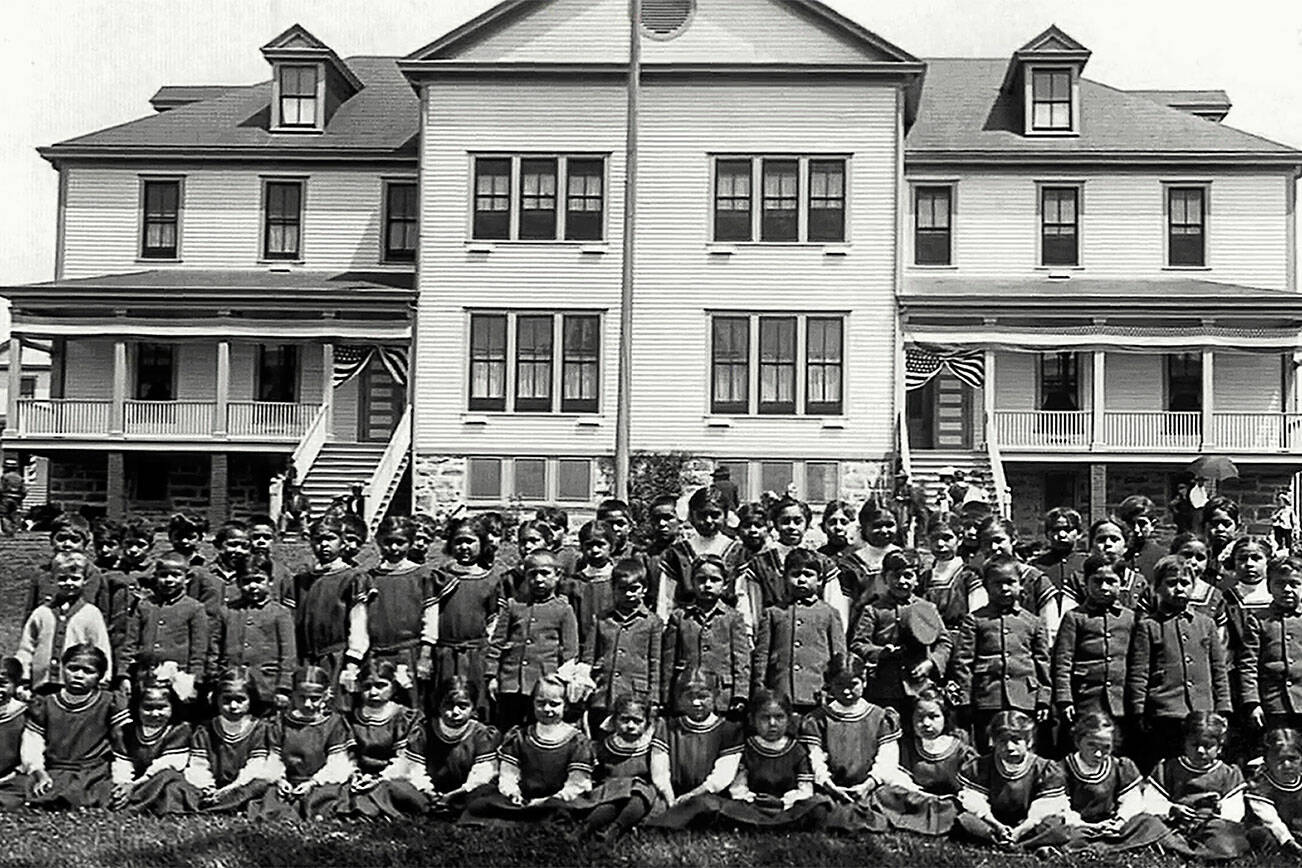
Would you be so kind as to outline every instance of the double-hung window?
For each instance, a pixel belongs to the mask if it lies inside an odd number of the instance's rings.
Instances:
[[[717,243],[740,242],[789,243],[843,243],[846,239],[846,158],[790,156],[772,157],[720,156],[715,158],[713,168],[712,240]]]
[[[264,188],[264,222],[263,257],[269,260],[298,260],[302,258],[302,213],[304,181],[266,181]]]
[[[179,259],[179,249],[182,181],[178,179],[150,179],[142,180],[141,224],[142,228],[140,254],[143,259]]]
[[[1079,208],[1080,186],[1041,186],[1040,191],[1041,235],[1041,265],[1046,266],[1067,266],[1074,267],[1080,265],[1079,250]]]
[[[914,243],[915,265],[947,266],[952,264],[952,188],[947,185],[915,186],[915,222]]]
[[[536,241],[601,241],[605,236],[605,156],[527,155],[485,155],[473,157],[471,239],[480,241],[509,240]]]
[[[1206,265],[1206,186],[1168,186],[1166,190],[1168,231],[1167,235],[1168,265],[1172,267],[1202,267]]]
[[[389,182],[385,187],[384,260],[390,262],[414,262],[418,240],[417,189],[416,183],[400,182]]]
[[[469,411],[484,411],[596,413],[599,409],[601,316],[594,313],[502,312],[473,312],[470,317],[469,342]]]
[[[844,316],[833,315],[753,314],[721,313],[711,317],[710,413],[740,415],[840,415],[843,410]]]
[[[591,458],[571,457],[470,457],[467,462],[467,500],[480,504],[499,503],[515,500],[529,504],[550,503],[589,503],[594,495],[594,462]]]
[[[1034,132],[1071,132],[1074,128],[1072,85],[1072,70],[1064,68],[1036,69],[1031,70],[1032,82],[1031,92],[1032,98],[1031,127]]]
[[[314,129],[320,127],[318,105],[318,85],[319,67],[315,65],[298,65],[282,64],[277,67],[279,127]]]

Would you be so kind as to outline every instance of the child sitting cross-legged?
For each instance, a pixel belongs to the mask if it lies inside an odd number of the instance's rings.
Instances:
[[[875,804],[875,790],[888,784],[914,789],[914,785],[900,769],[899,758],[900,722],[896,710],[873,704],[864,698],[864,669],[862,661],[851,655],[846,662],[835,658],[827,669],[823,705],[804,717],[800,725],[800,740],[809,751],[816,787],[830,795],[836,803],[825,823],[827,829],[850,832],[887,830],[887,819]]]
[[[413,729],[404,753],[407,780],[428,799],[432,811],[444,815],[461,813],[469,800],[477,796],[488,795],[498,773],[497,751],[502,738],[496,729],[476,719],[474,713],[480,701],[478,683],[463,676],[454,676],[440,684],[435,703],[436,714],[423,725]]]
[[[1065,782],[1070,808],[1064,815],[1068,840],[1062,843],[1065,849],[1117,851],[1137,849],[1163,841],[1170,831],[1159,819],[1146,812],[1141,775],[1132,760],[1113,754],[1120,734],[1110,716],[1101,711],[1084,711],[1074,716],[1072,729],[1076,748],[1064,761]],[[1052,843],[1059,843],[1058,829],[1050,832]]]
[[[123,753],[115,755],[112,769],[113,781],[113,797],[110,807],[157,814],[196,812],[199,806],[199,793],[185,782],[183,773],[188,763],[192,736],[190,726],[176,719],[174,701],[170,685],[147,679],[133,691],[134,721],[123,730],[122,743]]]
[[[16,657],[0,657],[0,812],[20,808],[25,802],[30,779],[23,771],[21,753],[22,736],[26,722],[27,705],[16,697],[22,681],[22,664]]]
[[[531,692],[533,721],[531,725],[519,726],[507,733],[498,751],[498,791],[472,800],[459,822],[474,825],[506,821],[533,823],[569,815],[574,800],[591,790],[594,757],[590,741],[579,729],[565,722],[566,684],[554,674],[547,674],[535,681]]]
[[[592,791],[575,800],[576,809],[590,808],[585,821],[585,830],[600,839],[608,841],[629,831],[649,814],[657,799],[657,793],[651,782],[651,765],[653,726],[650,703],[645,696],[622,694],[615,698],[607,720],[603,722],[602,729],[608,734],[594,745],[596,764],[594,779],[596,783]]]
[[[1065,833],[1051,835],[1048,821],[1055,821],[1060,830],[1063,815],[1069,808],[1062,769],[1056,762],[1036,755],[1031,749],[1036,725],[1033,719],[1021,711],[1000,711],[990,719],[988,730],[992,753],[980,756],[965,764],[959,774],[960,789],[958,798],[963,810],[957,823],[968,836],[1007,849],[1016,849],[1024,838],[1033,838],[1039,848],[1065,842]]]
[[[1239,768],[1221,761],[1219,757],[1227,736],[1228,724],[1226,718],[1217,712],[1202,711],[1189,714],[1183,722],[1183,753],[1179,757],[1163,759],[1148,778],[1146,793],[1146,811],[1165,819],[1174,833],[1163,841],[1163,847],[1189,858],[1220,860],[1237,858],[1248,851],[1249,845],[1243,826],[1245,782]]]
[[[397,664],[390,660],[371,660],[364,664],[358,677],[358,691],[347,717],[353,736],[352,754],[354,769],[346,791],[341,793],[336,815],[370,818],[398,818],[424,812],[428,801],[407,779],[404,755],[413,730],[417,725],[417,713],[395,700],[398,692],[404,689]]]
[[[1296,858],[1302,855],[1302,846],[1296,838],[1302,831],[1302,734],[1292,728],[1276,728],[1267,732],[1263,739],[1265,762],[1248,786],[1244,799],[1249,812],[1248,838],[1256,850],[1272,853],[1282,852]]]
[[[249,666],[235,666],[223,671],[216,677],[212,697],[215,714],[209,721],[195,728],[190,749],[190,758],[184,773],[187,782],[199,792],[201,811],[230,812],[244,810],[251,803],[261,798],[274,783],[278,773],[270,761],[271,730],[272,722],[254,713],[263,711],[263,701],[258,691],[258,679]]]

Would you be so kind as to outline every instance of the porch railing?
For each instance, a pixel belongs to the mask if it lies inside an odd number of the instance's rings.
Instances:
[[[74,436],[106,434],[109,429],[113,402],[106,400],[56,399],[21,398],[17,401],[18,417],[14,426],[19,435],[60,436]]]
[[[1001,410],[995,412],[996,434],[999,443],[1002,447],[1081,450],[1089,448],[1092,422],[1090,411],[1012,410]]]
[[[124,404],[124,434],[164,437],[193,437],[212,434],[215,408],[215,401],[160,401],[126,400]]]
[[[1131,449],[1197,451],[1201,448],[1202,434],[1201,413],[1194,411],[1104,411],[1104,444],[1116,448]]]
[[[1297,452],[1302,449],[1302,413],[1277,413],[1213,413],[1212,443],[1217,450],[1229,451]]]
[[[252,439],[297,440],[305,433],[319,409],[318,404],[240,401],[228,403],[228,436]]]

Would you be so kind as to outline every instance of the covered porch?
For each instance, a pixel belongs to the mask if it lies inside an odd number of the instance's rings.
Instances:
[[[1302,413],[1296,391],[1302,297],[1292,293],[1189,280],[1141,281],[1066,279],[1007,281],[914,278],[901,297],[906,429],[912,450],[997,448],[1003,455],[1023,458],[1142,454],[1189,456],[1212,453],[1252,457],[1302,456]]]

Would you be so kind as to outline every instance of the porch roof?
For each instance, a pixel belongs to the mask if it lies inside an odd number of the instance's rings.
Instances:
[[[1186,277],[1136,279],[1027,277],[1021,278],[965,278],[915,275],[907,277],[898,298],[906,342],[1034,352],[1058,349],[1099,349],[1140,352],[1186,352],[1206,347],[1245,352],[1291,352],[1302,350],[1302,294]]]
[[[272,268],[237,270],[163,268],[116,274],[109,274],[22,285],[0,286],[0,295],[12,301],[17,320],[26,312],[50,315],[120,316],[123,311],[134,314],[193,317],[196,313],[228,311],[263,316],[319,317],[330,313],[351,313],[374,317],[406,319],[416,297],[413,272],[316,271]]]

